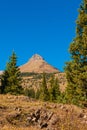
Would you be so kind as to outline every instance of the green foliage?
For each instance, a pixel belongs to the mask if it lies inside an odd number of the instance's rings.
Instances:
[[[16,66],[17,60],[17,58],[15,53],[13,52],[11,57],[9,58],[9,62],[7,63],[6,68],[2,76],[1,83],[2,81],[2,90],[1,88],[2,93],[7,93],[16,94],[20,94],[24,91],[23,90],[21,86],[21,82],[20,71],[17,65]]]
[[[22,74],[21,72],[21,77],[25,77],[32,76],[34,80],[35,79],[42,79],[42,74],[44,73],[40,73],[28,72],[23,72]],[[50,80],[49,79],[52,74],[50,73],[46,73],[45,78],[46,76],[46,80]]]
[[[4,93],[5,93],[5,86],[7,86],[8,82],[7,78],[8,78],[9,75],[8,74],[7,70],[5,70],[2,75],[1,80],[1,94]]]
[[[32,72],[23,72],[22,74],[21,72],[21,77],[26,77],[31,76],[35,79],[41,79],[41,77],[42,79],[41,74]]]
[[[49,94],[46,81],[46,74],[44,72],[43,75],[41,88],[40,92],[41,90],[40,99],[44,101],[48,101],[49,99]]]
[[[35,94],[35,98],[38,99],[40,98],[41,90],[42,89],[38,89]]]
[[[32,88],[28,89],[25,89],[24,93],[26,97],[27,96],[31,98],[35,98],[35,90]]]
[[[66,97],[69,103],[79,104],[85,102],[86,102],[87,98],[87,0],[83,0],[83,2],[80,7],[79,12],[78,18],[76,24],[77,22],[76,35],[76,36],[70,46],[70,49],[69,49],[71,56],[72,60],[71,61],[66,63],[65,71],[66,73],[68,84],[66,91]]]
[[[60,96],[60,95],[61,91],[60,93],[59,83],[58,79],[54,77],[56,76],[52,75],[50,81],[50,87],[49,91],[50,97],[50,101],[57,101]]]

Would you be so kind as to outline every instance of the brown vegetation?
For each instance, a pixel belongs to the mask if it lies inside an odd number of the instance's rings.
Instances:
[[[77,107],[72,105],[66,105],[54,103],[44,102],[34,100],[29,98],[25,96],[20,96],[4,95],[0,95],[0,129],[3,130],[38,130],[42,129],[47,130],[86,130],[87,128],[87,108],[83,109]]]

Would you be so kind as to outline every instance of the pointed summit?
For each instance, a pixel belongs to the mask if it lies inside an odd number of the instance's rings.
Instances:
[[[37,54],[36,54],[34,55],[33,55],[27,63],[19,67],[21,72],[28,72],[41,73],[45,72],[46,73],[53,73],[58,72],[60,71],[49,64],[44,60],[44,58]]]
[[[33,55],[29,61],[34,60],[44,60],[43,57],[42,57],[38,54],[34,54],[36,55]]]

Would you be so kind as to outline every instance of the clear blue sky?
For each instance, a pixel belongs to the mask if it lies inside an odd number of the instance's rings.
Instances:
[[[70,59],[69,56],[68,49],[71,42],[75,35],[75,28],[76,26],[75,21],[78,15],[78,11],[77,11],[81,2],[81,0],[0,0],[0,70],[4,70],[7,61],[13,50],[15,51],[18,57],[18,65],[21,65],[28,61],[28,60],[33,54],[37,53],[44,57],[47,62],[52,65],[56,67],[60,70],[62,71],[65,63],[67,61]]]

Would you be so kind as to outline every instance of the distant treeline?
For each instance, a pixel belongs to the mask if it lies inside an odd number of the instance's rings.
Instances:
[[[31,72],[23,72],[19,75],[21,75],[21,77],[30,77],[31,76],[36,79],[42,79],[42,77],[43,73],[39,73]],[[54,74],[56,73],[46,73],[46,79],[48,79]]]

